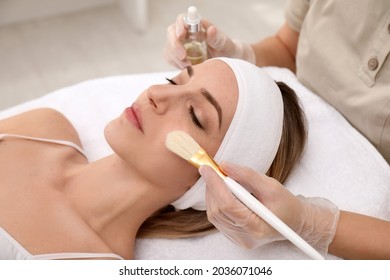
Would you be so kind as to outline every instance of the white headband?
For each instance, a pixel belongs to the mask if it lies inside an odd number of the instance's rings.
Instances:
[[[243,60],[227,58],[213,58],[224,61],[233,71],[237,81],[239,94],[238,95],[238,102],[234,116],[226,134],[214,158],[217,163],[224,161],[230,161],[245,166],[249,167],[259,172],[266,173],[274,159],[279,146],[282,132],[283,122],[283,102],[280,90],[273,79],[257,66]],[[176,210],[191,208],[198,210],[206,210],[206,193],[205,182],[201,176],[196,183],[180,198],[172,203]]]

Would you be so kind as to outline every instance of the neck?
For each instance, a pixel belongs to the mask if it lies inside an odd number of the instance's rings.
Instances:
[[[171,199],[162,189],[152,184],[138,174],[125,162],[114,154],[98,161],[86,165],[79,168],[69,177],[65,186],[66,193],[72,202],[78,212],[87,223],[105,242],[114,247],[110,242],[117,242],[122,244],[128,244],[131,248],[134,244],[136,234],[139,228],[146,219],[156,211],[169,203]]]

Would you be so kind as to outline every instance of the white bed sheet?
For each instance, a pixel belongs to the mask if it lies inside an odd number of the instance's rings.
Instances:
[[[372,145],[359,133],[332,107],[301,85],[290,70],[270,67],[265,69],[275,80],[284,81],[296,90],[307,115],[309,136],[302,160],[284,186],[296,194],[325,197],[333,201],[342,209],[370,215],[385,219],[390,219],[390,167]],[[108,77],[85,82],[58,90],[47,95],[0,112],[0,119],[34,108],[47,107],[59,110],[70,120],[80,134],[81,141],[90,162],[112,153],[103,136],[103,130],[106,123],[121,114],[148,85],[158,83],[166,83],[165,77],[172,77],[176,72],[168,72]],[[254,250],[246,250],[238,247],[218,232],[203,237],[183,239],[138,239],[136,246],[136,259],[143,259],[308,259],[306,255],[287,241],[273,243]],[[328,254],[327,259],[337,258]]]

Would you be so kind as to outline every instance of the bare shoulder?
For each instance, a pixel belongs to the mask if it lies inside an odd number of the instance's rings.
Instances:
[[[60,112],[50,108],[43,108],[39,109],[36,109],[19,114],[0,121],[0,133],[16,134],[51,139],[55,139],[71,141],[76,144],[81,145],[79,137],[73,126],[65,116]]]

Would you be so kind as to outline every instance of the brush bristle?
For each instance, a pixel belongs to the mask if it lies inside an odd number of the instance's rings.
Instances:
[[[200,146],[191,136],[186,133],[182,131],[173,131],[169,133],[168,134],[166,138],[166,147],[171,151],[186,160],[189,161],[194,154],[198,152],[201,147]]]

